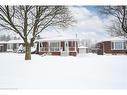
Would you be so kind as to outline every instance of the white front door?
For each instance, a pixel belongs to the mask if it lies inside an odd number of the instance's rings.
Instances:
[[[69,47],[68,42],[64,42],[64,48],[62,52],[61,53],[62,56],[68,56],[69,54]]]
[[[70,51],[69,50],[68,42],[64,42],[64,47],[66,52]]]

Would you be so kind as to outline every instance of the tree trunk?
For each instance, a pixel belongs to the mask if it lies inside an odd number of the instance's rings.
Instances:
[[[26,43],[25,46],[25,60],[31,60],[31,45],[28,43]]]

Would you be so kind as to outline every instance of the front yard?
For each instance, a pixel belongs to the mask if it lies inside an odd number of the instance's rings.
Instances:
[[[8,53],[0,53],[0,88],[51,88],[56,89],[54,88],[60,89],[67,88],[72,89],[97,88],[101,89],[105,88],[112,89],[122,89],[126,88],[127,90],[127,56],[123,55],[116,56],[114,55],[102,55],[104,56],[92,54],[88,54],[84,56],[79,56],[75,57],[69,56],[46,56],[42,57],[38,55],[33,54],[32,56],[32,60],[30,61],[25,61],[24,58],[24,54]]]

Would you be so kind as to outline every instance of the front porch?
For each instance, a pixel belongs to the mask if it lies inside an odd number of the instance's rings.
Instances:
[[[53,55],[66,56],[71,55],[72,56],[76,56],[77,54],[77,45],[76,41],[48,41],[46,42],[39,42],[38,45],[39,46],[38,51],[39,54],[44,54]]]
[[[75,51],[75,47],[70,47],[69,46],[68,51],[64,51],[64,48],[62,47],[41,47],[40,50],[39,54],[44,54],[53,55],[66,56],[71,55],[72,56],[76,56],[77,52]]]

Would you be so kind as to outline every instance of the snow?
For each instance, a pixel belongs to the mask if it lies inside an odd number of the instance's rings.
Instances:
[[[7,43],[7,41],[0,41],[0,45],[1,43],[4,44],[2,43]]]
[[[24,43],[24,41],[22,40],[11,40],[6,43]]]
[[[66,36],[68,35],[64,36],[66,35],[58,35],[60,36],[53,37],[49,37],[37,40],[35,41],[63,41],[68,40],[66,41],[71,40],[79,40],[77,38],[70,36]]]
[[[38,47],[31,47],[31,52],[35,52],[37,48]]]
[[[0,43],[24,43],[23,40],[10,40],[8,41],[0,41]]]
[[[123,41],[127,40],[126,38],[122,36],[117,36],[119,37],[110,37],[102,40],[99,42],[108,41]]]
[[[24,54],[10,53],[0,53],[0,88],[35,88],[56,89],[69,89],[90,89],[88,88],[95,89],[93,88],[100,89],[127,89],[127,56],[125,55],[105,55],[87,54],[83,56],[75,56],[77,57],[69,56],[43,56],[43,57],[38,55],[32,54],[32,60],[30,61],[25,61],[24,58]]]
[[[75,40],[73,41],[77,40],[76,41],[80,39],[76,37],[76,35],[66,33],[65,31],[59,30],[60,31],[53,30],[55,31],[51,30],[53,31],[51,32],[46,31],[41,33],[41,38],[43,38],[35,41],[63,41],[68,40],[66,41],[71,40]]]
[[[82,46],[77,47],[80,48],[87,48],[89,47]]]

